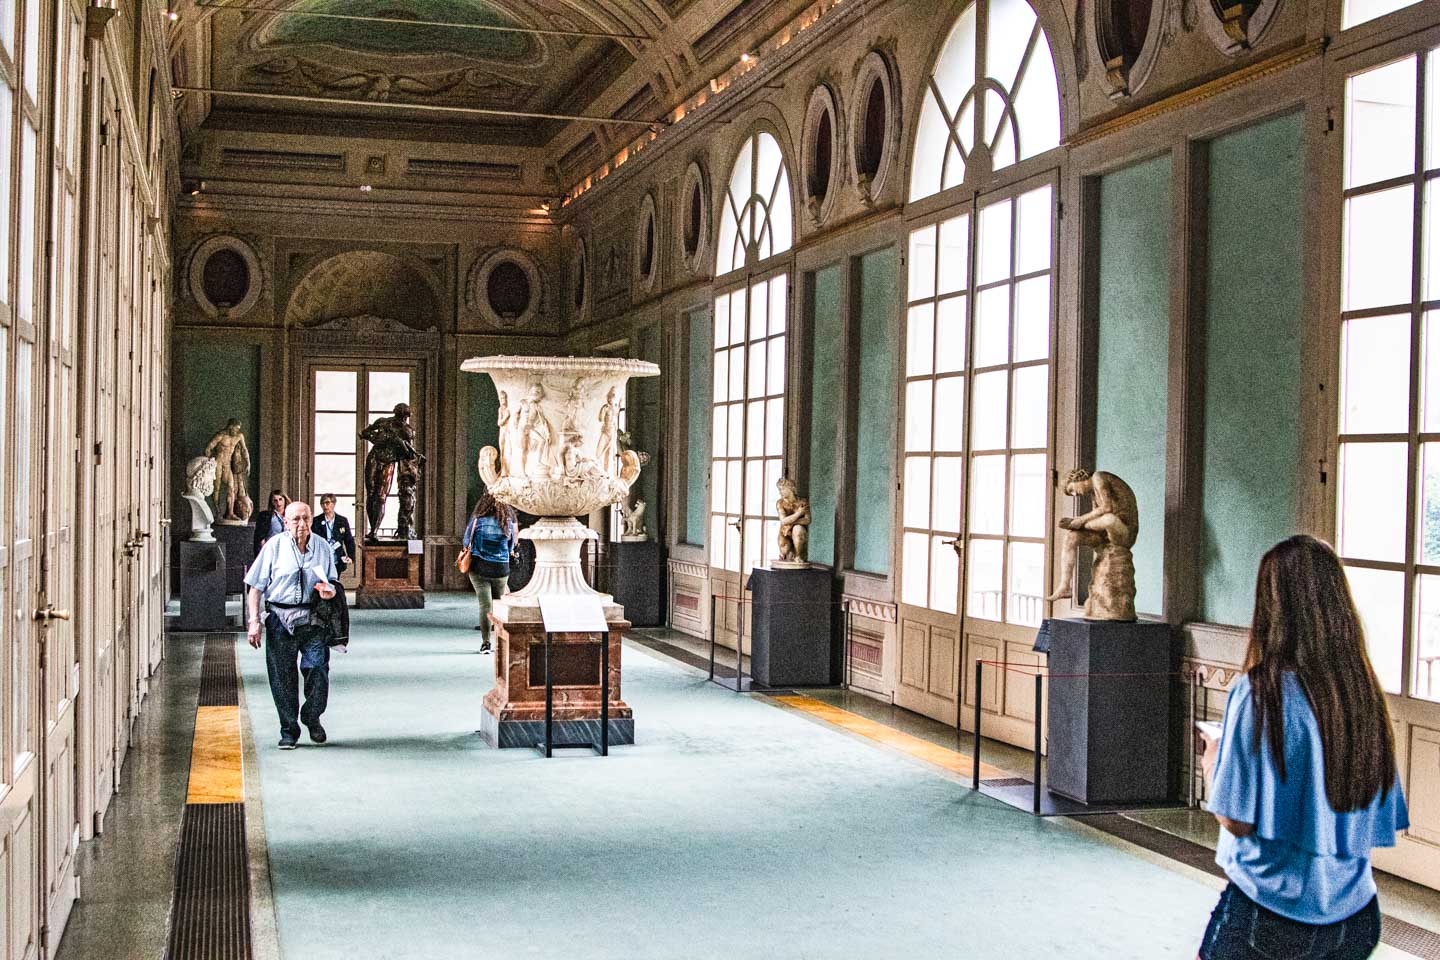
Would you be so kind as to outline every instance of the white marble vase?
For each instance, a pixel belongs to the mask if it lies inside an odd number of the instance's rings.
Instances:
[[[489,492],[499,501],[543,518],[520,534],[536,546],[536,567],[528,585],[496,602],[497,616],[538,606],[541,594],[596,595],[610,612],[614,600],[587,585],[580,564],[581,545],[599,536],[574,518],[625,499],[640,470],[640,455],[632,451],[620,451],[615,432],[620,400],[628,378],[659,375],[658,365],[629,359],[494,356],[472,358],[461,363],[465,372],[489,374],[499,392],[499,446],[481,449],[476,467]]]

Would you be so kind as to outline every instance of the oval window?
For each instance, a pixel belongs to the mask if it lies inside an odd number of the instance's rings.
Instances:
[[[250,272],[244,256],[232,249],[220,249],[209,256],[204,263],[202,274],[202,287],[207,298],[218,308],[232,308],[241,302],[249,291],[250,283]]]
[[[809,192],[817,201],[823,202],[829,191],[831,182],[834,141],[831,113],[827,110],[822,112],[816,128],[811,160]]]
[[[640,270],[642,277],[648,278],[653,274],[655,249],[655,227],[653,213],[648,215],[644,226]]]
[[[863,116],[862,141],[858,165],[862,174],[873,179],[879,171],[885,158],[886,136],[888,125],[888,107],[885,88],[879,76],[873,77],[866,95],[866,103]]]
[[[531,295],[530,282],[526,272],[521,266],[511,261],[505,261],[498,264],[491,270],[486,285],[487,299],[493,312],[504,319],[514,319],[519,317],[530,307]]]
[[[683,241],[686,256],[692,256],[698,251],[701,238],[703,211],[703,199],[700,182],[692,182],[688,203]]]

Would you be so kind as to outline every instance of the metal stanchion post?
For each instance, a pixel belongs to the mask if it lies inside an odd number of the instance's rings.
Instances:
[[[713,681],[715,676],[717,631],[716,616],[716,607],[715,596],[712,589],[710,596],[709,638],[710,644],[709,680]]]
[[[842,600],[842,607],[844,615],[843,646],[842,656],[843,660],[843,689],[848,690],[851,684],[852,615],[851,607],[848,598]]]
[[[608,756],[609,734],[609,695],[610,691],[609,676],[609,633],[601,634],[602,652],[601,660],[602,672],[601,739],[601,756]]]
[[[551,758],[553,753],[553,685],[551,669],[551,633],[547,631],[544,638],[546,706],[545,715],[545,758]]]
[[[978,791],[980,787],[981,767],[981,709],[983,660],[977,659],[975,663],[975,679],[973,729],[974,738],[972,764],[973,788]]]
[[[1037,671],[1035,675],[1034,732],[1033,785],[1033,812],[1038,816],[1041,808],[1041,770],[1042,732],[1043,675]]]
[[[745,591],[743,577],[740,582],[737,601],[735,684],[735,693],[743,692],[743,650],[744,616],[743,608]]]
[[[1198,699],[1197,688],[1199,677],[1199,672],[1197,668],[1191,673],[1189,688],[1189,702],[1188,706],[1189,722],[1186,734],[1188,738],[1188,760],[1187,767],[1188,797],[1187,806],[1193,808],[1196,804],[1196,741],[1197,733],[1194,725],[1197,719],[1196,714]]]

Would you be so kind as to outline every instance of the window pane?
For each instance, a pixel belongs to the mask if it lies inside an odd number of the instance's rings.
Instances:
[[[1383,688],[1389,693],[1399,693],[1401,688],[1404,579],[1403,573],[1347,566],[1346,571],[1352,594],[1362,621],[1368,654]]]
[[[786,376],[785,339],[781,337],[775,337],[768,341],[767,383],[765,392],[771,395],[780,395],[785,392]]]
[[[39,52],[41,47],[40,24],[40,9],[43,4],[38,0],[32,0],[25,5],[25,26],[22,41],[24,49],[24,88],[32,100],[38,101],[39,61]]]
[[[356,455],[352,454],[317,454],[315,458],[315,470],[314,483],[316,491],[327,491],[339,493],[355,493]]]
[[[972,400],[971,449],[976,451],[1006,449],[1008,372],[1003,369],[975,376]]]
[[[747,301],[747,291],[743,287],[732,292],[730,296],[730,341],[733,346],[743,343],[746,339]]]
[[[745,369],[745,347],[737,346],[730,349],[728,362],[729,372],[729,400],[741,400],[745,395],[744,377]]]
[[[934,485],[931,527],[936,531],[959,532],[961,523],[962,489],[965,465],[964,459],[959,457],[941,457],[934,460]]]
[[[711,485],[711,511],[719,512],[725,510],[726,498],[726,487],[727,467],[725,462],[715,460],[712,464]],[[712,546],[716,545],[720,542],[712,538],[711,542]]]
[[[1413,56],[1354,76],[1347,81],[1345,187],[1355,187],[1413,173],[1416,126],[1415,103],[1416,79],[1416,60]]]
[[[964,450],[964,391],[965,383],[963,375],[935,380],[935,406],[934,447],[935,451],[959,452]]]
[[[1046,532],[1046,500],[1048,472],[1044,453],[1012,456],[1010,528],[1009,533],[1014,536],[1044,537]]]
[[[969,509],[970,531],[976,533],[1002,535],[1005,531],[1005,500],[1006,458],[1003,454],[973,457],[971,464],[971,481]]]
[[[748,377],[747,388],[749,397],[760,397],[765,395],[766,382],[765,371],[767,354],[765,342],[753,343],[748,349]]]
[[[13,540],[21,541],[32,537],[31,520],[33,513],[30,501],[31,467],[32,459],[31,442],[33,418],[33,343],[20,338],[16,347],[16,366],[14,374],[14,403],[15,407],[14,434],[14,510],[12,526]]]
[[[767,456],[782,456],[784,452],[784,399],[779,397],[766,401],[766,440],[764,452]]]
[[[410,402],[410,376],[409,372],[378,371],[369,373],[369,408],[372,413],[390,413],[397,404]]]
[[[1411,5],[1418,0],[1345,0],[1342,22],[1342,29],[1346,29],[1379,17]]]
[[[1018,368],[1013,375],[1013,417],[1011,431],[1011,447],[1020,449],[1031,448],[1045,448],[1047,441],[1049,413],[1048,367],[1043,365]]]
[[[936,226],[932,225],[912,232],[910,237],[908,298],[912,301],[933,297],[935,290],[936,248]]]
[[[1421,262],[1423,297],[1427,300],[1440,299],[1440,191],[1440,182],[1432,180],[1425,184],[1423,219],[1423,235],[1422,247],[1423,253]],[[1436,95],[1440,97],[1440,89],[1436,89]]]
[[[19,219],[20,226],[18,243],[19,263],[18,287],[16,308],[19,316],[26,320],[34,320],[34,295],[36,240],[36,197],[37,135],[27,118],[22,123],[20,204]]]
[[[925,451],[931,449],[931,415],[932,385],[930,381],[908,382],[906,389],[905,424],[905,450],[910,451]]]
[[[725,509],[728,513],[739,514],[742,508],[742,472],[743,466],[742,461],[736,460],[727,461],[726,468],[727,473]]]
[[[1411,302],[1413,197],[1413,188],[1407,185],[1347,199],[1345,208],[1343,309],[1351,310],[1405,303]]]
[[[1007,200],[981,209],[979,223],[977,284],[985,284],[1010,277],[1011,201]]]
[[[751,286],[750,293],[750,314],[748,328],[748,339],[753,340],[763,339],[767,334],[768,300],[768,287],[764,282]]]
[[[1046,274],[1017,284],[1015,290],[1016,303],[1015,307],[1014,362],[1021,362],[1046,358],[1049,354],[1051,317],[1050,275]]]
[[[948,146],[948,127],[932,92],[926,90],[912,154],[910,197],[912,201],[935,194],[941,190],[942,161]]]
[[[988,7],[988,24],[985,36],[986,41],[985,56],[986,73],[997,80],[1008,89],[1014,84],[1037,17],[1026,0],[990,0]]]
[[[1338,547],[1341,555],[1349,558],[1401,562],[1405,559],[1404,529],[1405,521],[1407,443],[1347,443],[1340,446],[1340,474]]]
[[[780,275],[771,279],[769,286],[769,331],[772,336],[784,333],[786,329],[787,317],[787,303],[788,275]]]
[[[764,401],[753,401],[746,405],[746,436],[745,455],[753,457],[763,456],[765,452],[765,418]]]
[[[1420,451],[1420,464],[1421,510],[1419,520],[1419,562],[1428,565],[1440,565],[1440,443],[1431,442],[1422,445]]]
[[[1420,384],[1421,391],[1420,404],[1420,420],[1422,432],[1440,432],[1440,315],[1433,311],[1426,313],[1422,330]]]
[[[1430,575],[1420,575],[1417,579],[1417,604],[1415,625],[1414,662],[1411,692],[1413,696],[1429,700],[1440,700],[1440,576]]]
[[[1347,320],[1343,323],[1341,370],[1341,432],[1350,434],[1363,433],[1403,433],[1408,430],[1410,385],[1410,319],[1408,314]]]
[[[315,419],[315,452],[320,453],[354,453],[358,441],[355,415],[351,413],[317,413]]]
[[[351,371],[315,371],[316,389],[315,397],[317,410],[352,411],[357,410],[357,374]]]
[[[958,601],[959,573],[959,559],[953,545],[945,543],[945,536],[932,536],[931,541],[931,564],[930,607],[938,612],[955,613]]]
[[[713,379],[714,385],[714,402],[723,402],[729,398],[729,351],[723,349],[715,354]]]
[[[1060,142],[1060,99],[1054,63],[1047,37],[1043,30],[1037,32],[1034,52],[1018,86],[1012,95],[1020,128],[1020,158],[1025,159],[1056,147]]]
[[[984,290],[977,294],[976,338],[974,364],[978,368],[1000,365],[1009,362],[1010,304],[1010,287],[1005,285]]]
[[[728,295],[718,297],[715,301],[713,321],[714,345],[717,348],[729,346],[729,313],[730,301]]]
[[[926,457],[907,457],[905,461],[903,501],[903,525],[907,527],[922,528],[930,528],[930,460]]]
[[[1011,543],[1007,574],[1009,583],[1006,608],[1006,622],[1038,627],[1043,618],[1044,604],[1044,591],[1045,553],[1043,544],[1033,543]]]
[[[1048,269],[1051,264],[1051,212],[1052,208],[1051,187],[1047,185],[1022,195],[1018,200],[1016,259],[1015,274],[1020,275]]]
[[[778,499],[777,485],[782,473],[783,464],[781,459],[775,458],[766,460],[765,467],[764,494],[761,501],[768,501],[772,506]]]
[[[922,376],[930,374],[934,367],[934,314],[935,308],[933,302],[910,307],[907,316],[907,338],[906,371],[907,376]]]
[[[740,534],[737,517],[727,517],[725,528],[725,569],[741,571]]]
[[[768,491],[764,488],[764,460],[754,459],[745,462],[745,476],[744,513],[753,516],[762,516],[765,512],[765,502]]]
[[[907,532],[902,539],[902,581],[901,588],[902,602],[914,606],[924,607],[927,603],[928,595],[928,576],[929,538],[927,534]]]
[[[967,603],[965,613],[967,617],[998,621],[1001,615],[1001,598],[1003,555],[1003,544],[999,541],[973,539],[969,541],[967,563]]]
[[[764,544],[763,537],[763,521],[757,518],[744,520],[743,564],[740,572],[748,572],[761,564]]]
[[[969,238],[969,214],[943,221],[939,228],[939,260],[938,293],[943,294],[965,290],[968,282]]]
[[[0,300],[9,300],[9,290],[10,234],[8,225],[10,221],[11,146],[13,93],[8,85],[0,81],[0,184],[5,186],[0,191],[0,222],[8,226],[0,230]],[[0,21],[13,24],[13,9],[0,12]]]
[[[728,426],[729,436],[727,448],[729,457],[738,457],[744,454],[743,440],[744,432],[744,421],[743,404],[734,403],[727,406],[728,414]]]
[[[935,371],[941,373],[963,370],[965,362],[966,338],[966,296],[960,295],[940,302],[938,306],[934,355]]]

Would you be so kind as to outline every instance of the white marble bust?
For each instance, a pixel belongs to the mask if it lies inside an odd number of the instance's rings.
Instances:
[[[202,542],[214,542],[212,531],[214,516],[208,499],[214,492],[217,467],[216,459],[205,456],[196,456],[186,464],[186,487],[183,496],[191,506],[191,517],[192,529],[188,540]]]

